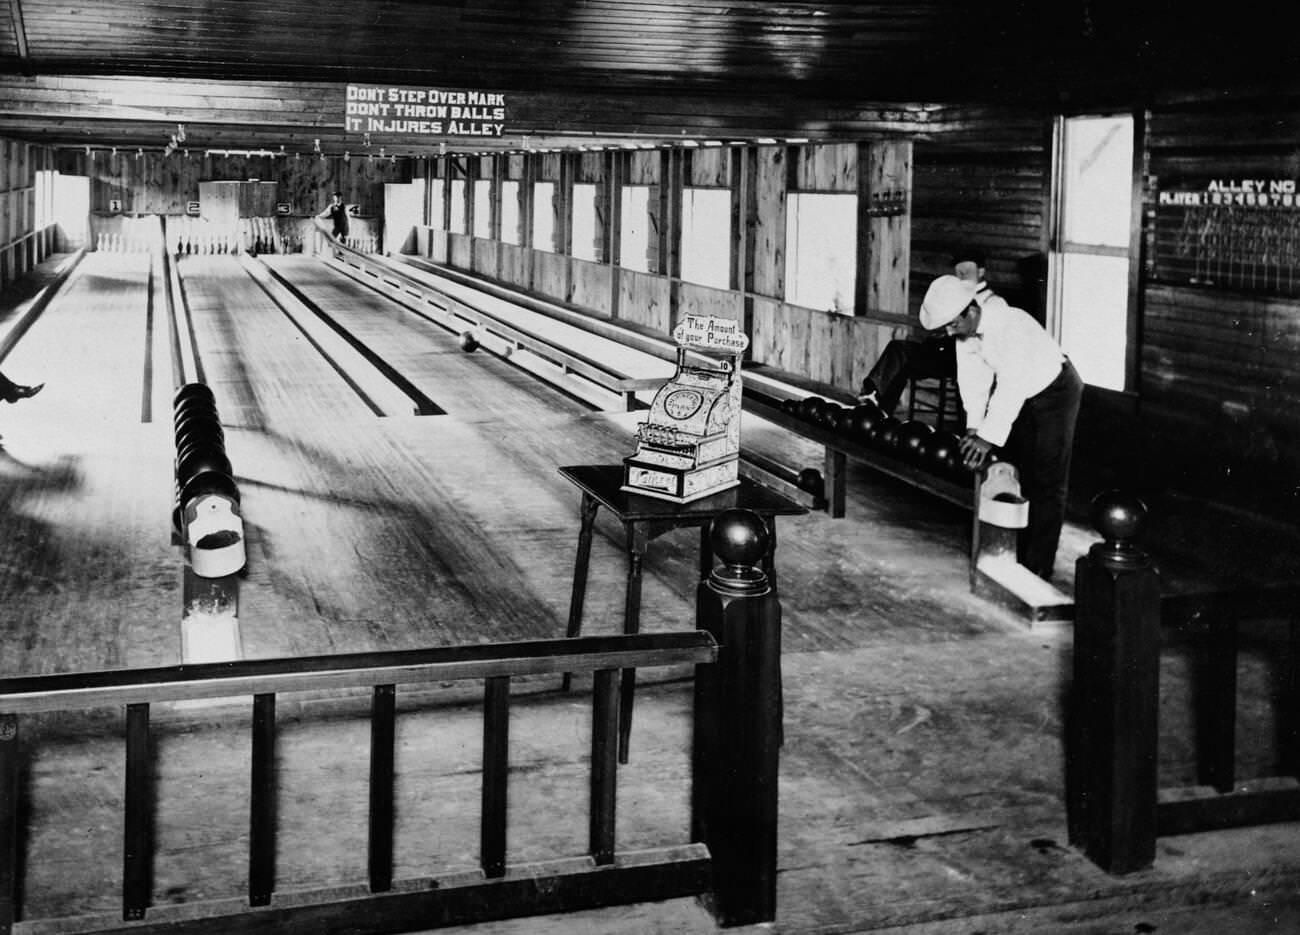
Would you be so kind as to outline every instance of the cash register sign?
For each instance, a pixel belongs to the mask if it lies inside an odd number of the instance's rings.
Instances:
[[[673,338],[677,342],[676,373],[654,396],[647,419],[637,427],[637,453],[624,459],[624,490],[684,503],[739,485],[741,390],[741,358],[750,341],[733,320],[708,316],[687,316],[674,329]]]

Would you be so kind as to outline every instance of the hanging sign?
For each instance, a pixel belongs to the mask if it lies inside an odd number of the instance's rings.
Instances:
[[[1157,180],[1154,193],[1148,272],[1153,279],[1171,283],[1215,287],[1286,296],[1300,295],[1300,182],[1296,178],[1223,176]]]
[[[450,90],[441,88],[348,84],[346,90],[344,126],[349,135],[358,135],[409,138],[443,137],[447,136],[497,138],[504,136],[507,119],[507,106],[505,94],[474,90]]]

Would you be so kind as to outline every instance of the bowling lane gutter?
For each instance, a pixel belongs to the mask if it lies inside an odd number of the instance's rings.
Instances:
[[[284,288],[308,310],[334,331],[414,403],[416,415],[442,415],[447,413],[394,367],[321,308],[300,289],[275,269],[265,264],[258,264],[278,284]],[[330,365],[375,413],[382,416],[384,412],[373,402],[341,365],[328,354],[284,308],[280,300],[255,275],[251,277]]]

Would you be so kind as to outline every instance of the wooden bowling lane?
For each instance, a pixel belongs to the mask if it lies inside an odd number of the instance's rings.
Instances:
[[[519,419],[524,422],[586,412],[591,408],[508,363],[482,350],[468,353],[460,348],[459,336],[403,307],[312,257],[289,255],[264,257],[269,266],[288,280],[316,305],[403,374],[449,414],[461,420]]]
[[[268,427],[286,431],[305,416],[319,418],[327,415],[343,419],[365,419],[373,414],[366,404],[245,270],[234,255],[192,255],[178,258],[179,272],[192,325],[201,369],[216,398],[223,423],[229,426]]]
[[[169,539],[171,443],[169,421],[142,423],[142,400],[152,393],[144,385],[149,337],[149,257],[145,254],[89,253],[2,364],[5,373],[21,383],[46,383],[41,394],[13,405],[0,405],[0,430],[4,433],[0,472],[0,618],[4,641],[0,671],[11,674],[162,664],[176,659],[179,564]]]
[[[553,636],[563,632],[577,528],[577,492],[559,477],[555,468],[574,459],[615,460],[627,447],[625,426],[585,414],[586,407],[488,354],[464,354],[450,334],[396,313],[385,299],[357,319],[366,328],[365,339],[409,365],[415,360],[429,394],[470,413],[475,397],[489,402],[496,415],[378,417],[349,399],[345,388],[231,256],[183,257],[181,269],[207,379],[216,393],[239,489],[248,547],[248,573],[241,583],[240,619],[246,657],[437,645],[450,642]],[[613,544],[607,544],[608,608],[593,600],[592,627],[617,629],[623,563]],[[336,285],[335,310],[362,307],[375,298],[346,278]],[[296,271],[295,286],[309,293],[322,273],[328,283],[338,275],[313,260]],[[688,611],[671,616],[676,626]]]

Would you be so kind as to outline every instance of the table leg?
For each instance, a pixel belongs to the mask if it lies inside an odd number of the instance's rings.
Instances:
[[[581,508],[581,520],[577,553],[575,559],[569,614],[565,637],[580,636],[595,516],[599,508],[599,502],[589,494],[584,493]],[[568,691],[571,685],[571,673],[565,673],[562,680],[562,690]]]
[[[624,634],[635,634],[639,632],[639,615],[640,611],[643,558],[648,544],[648,534],[635,523],[625,523],[625,529],[628,557],[628,566],[625,601]],[[626,668],[621,671],[619,721],[619,763],[627,764],[634,701],[636,674],[635,668]]]

